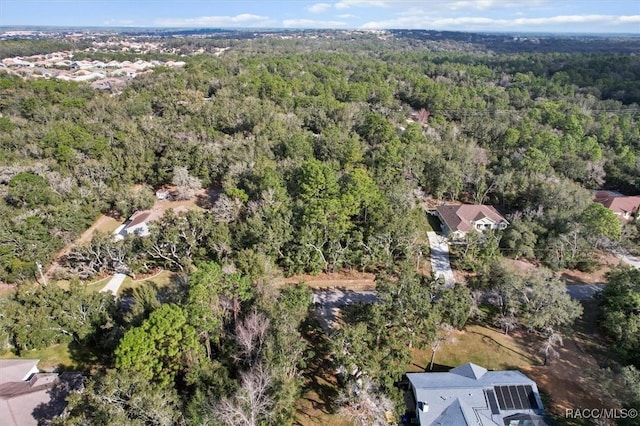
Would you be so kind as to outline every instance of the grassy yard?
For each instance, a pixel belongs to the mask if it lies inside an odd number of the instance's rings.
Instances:
[[[48,371],[61,366],[65,369],[73,369],[78,366],[72,359],[71,353],[67,344],[58,344],[43,349],[27,351],[23,353],[19,357],[10,353],[4,354],[0,357],[5,358],[14,359],[18,358],[29,359],[39,359],[38,367],[42,370]]]
[[[85,283],[87,290],[91,291],[96,292],[100,290],[108,283],[112,276],[108,276],[101,279],[87,283]],[[51,281],[50,284],[54,284],[68,291],[70,282],[69,280],[58,280],[56,281]]]
[[[454,367],[468,362],[472,362],[491,370],[504,369],[514,369],[526,367],[539,362],[527,352],[527,348],[522,347],[513,337],[505,335],[497,331],[478,325],[470,325],[463,331],[455,333],[455,342],[443,345],[436,354],[435,363],[442,367]],[[431,349],[421,350],[413,349],[413,365],[409,366],[409,371],[420,372],[428,368],[431,357]]]
[[[150,283],[151,282],[155,283],[158,288],[166,287],[170,286],[173,282],[173,278],[176,274],[173,272],[167,270],[163,270],[158,273],[149,277],[143,279],[137,280],[133,280],[131,277],[127,277],[120,288],[119,293],[120,295],[125,291],[138,287],[146,283]]]

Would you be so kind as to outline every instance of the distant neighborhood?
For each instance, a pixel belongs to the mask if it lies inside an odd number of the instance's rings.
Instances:
[[[111,85],[125,80],[134,78],[143,73],[149,72],[154,68],[159,66],[174,67],[185,67],[185,61],[166,61],[152,60],[148,61],[138,60],[133,62],[129,61],[112,61],[106,62],[95,60],[73,60],[74,54],[70,51],[65,51],[48,54],[23,57],[4,58],[0,63],[0,72],[5,72],[25,78],[38,79],[56,79],[64,81],[91,82],[92,87],[98,89],[110,89]]]

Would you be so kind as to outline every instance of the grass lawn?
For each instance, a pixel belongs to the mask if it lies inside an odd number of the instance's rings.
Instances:
[[[440,366],[439,371],[447,370],[443,367],[454,367],[471,361],[490,370],[525,368],[539,362],[529,354],[526,348],[522,347],[513,337],[505,335],[497,331],[478,325],[471,325],[466,327],[464,331],[455,334],[456,342],[443,345],[436,354],[435,363]],[[409,371],[421,372],[428,368],[431,357],[431,348],[424,350],[413,349],[413,365],[409,366]]]
[[[107,276],[107,277],[94,281],[87,283],[85,283],[87,290],[91,291],[96,292],[100,290],[108,283],[112,276]],[[63,289],[68,291],[70,280],[58,280],[56,281],[51,281],[50,284],[54,284]]]
[[[119,294],[122,294],[123,291],[135,288],[146,283],[152,282],[155,283],[158,288],[171,286],[173,282],[173,278],[176,274],[173,272],[167,270],[163,270],[159,272],[159,273],[146,278],[134,281],[129,275],[124,281],[121,287],[120,286]]]
[[[122,224],[122,221],[106,216],[99,224],[94,230],[97,231],[109,234],[114,233],[112,232]]]
[[[321,426],[325,425],[340,426],[351,426],[352,424],[348,419],[337,414],[328,413],[324,407],[326,404],[316,392],[308,390],[298,402],[297,407],[297,411],[294,424],[298,426]]]
[[[65,369],[74,369],[77,365],[72,359],[69,349],[69,345],[63,344],[58,344],[42,349],[23,352],[19,357],[11,353],[3,354],[1,358],[8,358],[15,359],[19,358],[28,359],[39,359],[38,367],[42,370],[49,370],[61,366]]]

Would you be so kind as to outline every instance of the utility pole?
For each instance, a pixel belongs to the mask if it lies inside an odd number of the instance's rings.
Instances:
[[[45,276],[43,272],[43,268],[41,263],[40,262],[36,262],[36,265],[39,273],[42,280],[43,286],[46,287],[47,285],[46,277]]]

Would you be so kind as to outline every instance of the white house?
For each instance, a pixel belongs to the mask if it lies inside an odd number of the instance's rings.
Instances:
[[[146,211],[136,211],[124,224],[120,226],[114,231],[115,239],[118,240],[122,240],[128,235],[148,236],[149,234],[148,222],[154,219],[152,216],[152,211],[148,210]]]

